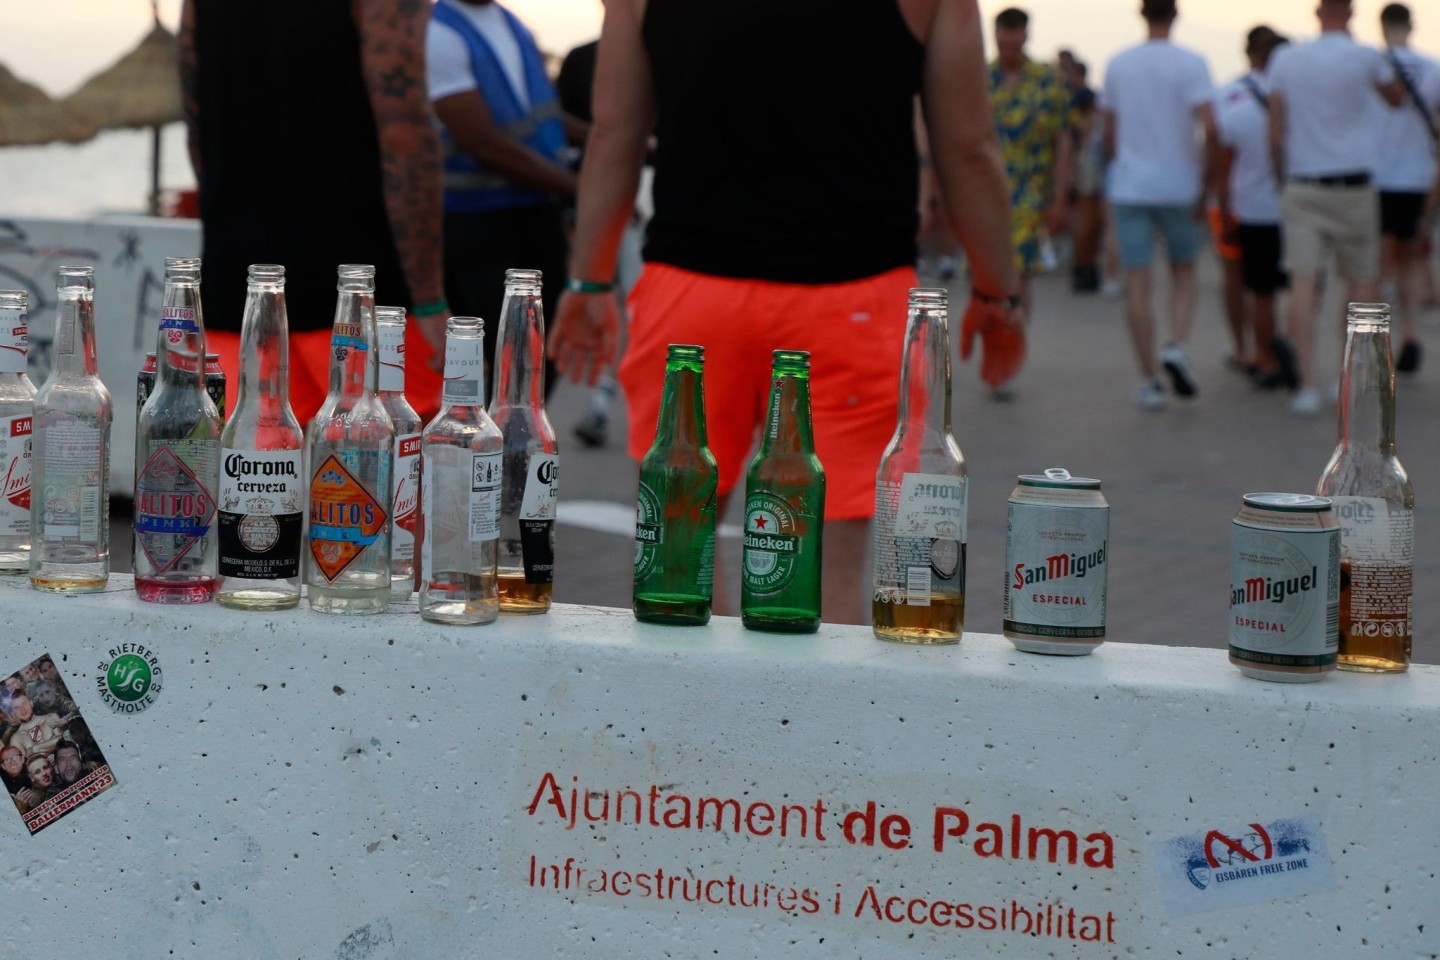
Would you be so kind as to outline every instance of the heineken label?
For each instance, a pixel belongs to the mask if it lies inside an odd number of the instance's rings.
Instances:
[[[203,478],[215,476],[219,450],[217,440],[151,441],[151,455],[136,476],[134,533],[156,573],[166,573],[210,534],[216,508],[214,493]]]
[[[7,309],[0,311],[0,373],[25,373],[27,369],[28,335],[27,315],[22,311]]]
[[[644,580],[654,573],[663,540],[663,506],[656,494],[648,485],[642,482],[638,488],[636,514],[634,580],[638,582]]]
[[[28,416],[0,418],[0,469],[3,473],[3,486],[0,490],[0,536],[17,536],[28,537],[30,533],[31,473],[31,447],[32,417]]]
[[[279,580],[299,577],[301,539],[304,516],[300,450],[262,451],[226,449],[222,451],[218,517],[219,573],[224,577],[259,580]]]
[[[421,479],[420,433],[397,435],[394,446],[392,505],[393,526],[392,530],[391,555],[392,563],[407,564],[414,560],[416,536],[420,513]]]
[[[814,529],[815,518],[801,516],[788,501],[770,492],[755,492],[746,498],[743,543],[742,584],[753,595],[764,596],[780,593],[791,584],[804,551],[803,529]]]

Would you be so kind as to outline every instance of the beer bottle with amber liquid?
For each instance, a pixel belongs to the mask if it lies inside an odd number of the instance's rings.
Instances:
[[[716,461],[708,447],[703,392],[703,346],[671,344],[668,348],[665,377],[655,439],[640,465],[637,499],[633,608],[637,620],[676,625],[703,625],[710,620],[713,599],[718,473]]]
[[[1395,428],[1396,416],[1395,381],[1390,342],[1390,310],[1387,304],[1351,303],[1348,308],[1346,343],[1338,407],[1338,443],[1318,483],[1317,494],[1330,498],[1342,533],[1341,582],[1338,667],[1342,670],[1385,673],[1406,671],[1411,657],[1414,535],[1413,528],[1414,496],[1411,483],[1396,453]]]
[[[916,288],[910,291],[901,375],[897,427],[878,468],[873,535],[873,630],[879,639],[920,644],[955,643],[961,638],[964,617],[968,479],[965,460],[951,429],[951,356],[948,333],[948,292],[943,289]]]
[[[817,631],[820,623],[822,543],[826,475],[814,449],[809,388],[809,352],[793,350],[775,350],[773,356],[769,409],[760,449],[750,464],[746,476],[742,557],[742,622],[746,628],[775,632],[808,633]]]
[[[541,270],[511,269],[506,271],[506,283],[495,353],[495,388],[489,414],[504,436],[503,450],[498,571],[500,611],[509,614],[539,614],[550,609],[553,585],[555,524],[558,487],[558,449],[555,433],[544,408],[544,318],[541,294]]]
[[[31,493],[32,427],[36,389],[27,374],[28,342],[28,292],[19,290],[0,290],[0,575],[28,574],[31,549]]]
[[[407,321],[405,309],[399,307],[377,306],[375,310],[379,357],[379,396],[391,417],[395,430],[392,476],[392,493],[391,580],[393,601],[407,601],[416,586],[416,537],[420,514],[422,476],[420,446],[422,420],[405,395],[405,337]]]

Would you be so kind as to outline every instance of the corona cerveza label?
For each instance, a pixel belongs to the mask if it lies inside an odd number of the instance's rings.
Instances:
[[[778,593],[790,585],[803,550],[802,519],[788,501],[768,492],[758,492],[750,495],[746,501],[743,541],[743,560],[742,577],[745,588],[754,594],[762,596]]]

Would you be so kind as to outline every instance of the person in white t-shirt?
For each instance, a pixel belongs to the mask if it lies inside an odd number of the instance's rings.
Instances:
[[[1233,224],[1233,240],[1240,249],[1241,282],[1248,297],[1248,317],[1255,341],[1253,357],[1255,384],[1266,390],[1285,384],[1294,376],[1293,367],[1284,370],[1274,351],[1276,295],[1287,284],[1281,265],[1282,247],[1279,188],[1271,162],[1268,141],[1268,85],[1264,71],[1274,51],[1288,41],[1268,26],[1260,25],[1248,31],[1245,51],[1250,70],[1221,89],[1216,98],[1215,118],[1219,148],[1217,152],[1216,193],[1223,224]]]
[[[1419,369],[1421,352],[1417,314],[1424,295],[1426,238],[1433,224],[1436,202],[1440,197],[1440,181],[1437,177],[1440,124],[1440,63],[1414,51],[1407,46],[1413,26],[1409,8],[1400,3],[1387,4],[1380,17],[1390,63],[1406,92],[1400,108],[1387,112],[1380,137],[1383,149],[1376,177],[1380,198],[1382,276],[1394,281],[1396,310],[1402,343],[1396,364],[1396,371],[1409,374]]]
[[[1212,85],[1207,65],[1201,56],[1168,40],[1177,12],[1175,0],[1143,0],[1142,13],[1148,27],[1148,41],[1117,54],[1108,64],[1102,101],[1106,151],[1113,159],[1108,172],[1107,194],[1111,200],[1125,279],[1127,323],[1143,380],[1134,397],[1141,409],[1163,410],[1168,397],[1157,375],[1162,364],[1178,397],[1193,397],[1198,391],[1183,347],[1193,320],[1197,296],[1194,263],[1204,241],[1206,158],[1197,130],[1203,129],[1206,139],[1213,137]],[[1151,261],[1157,233],[1164,238],[1171,271],[1169,341],[1157,358],[1151,302]]]
[[[1314,329],[1319,273],[1333,247],[1341,277],[1347,282],[1349,301],[1374,301],[1378,295],[1379,259],[1379,203],[1373,179],[1381,155],[1380,130],[1387,104],[1399,105],[1402,90],[1385,57],[1377,50],[1357,44],[1347,30],[1353,12],[1350,0],[1320,0],[1317,15],[1323,32],[1318,39],[1279,50],[1270,67],[1270,142],[1276,169],[1283,174],[1282,213],[1285,235],[1285,265],[1291,281],[1286,330],[1295,348],[1299,372],[1298,389],[1290,401],[1293,413],[1313,417],[1323,409],[1316,362]]]

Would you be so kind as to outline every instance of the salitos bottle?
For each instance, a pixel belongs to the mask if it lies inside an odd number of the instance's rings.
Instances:
[[[31,480],[33,415],[36,390],[27,374],[28,342],[28,293],[16,290],[0,290],[0,576],[28,573],[31,553]]]
[[[379,396],[394,424],[395,434],[393,457],[391,509],[392,521],[391,556],[392,600],[407,600],[416,586],[416,537],[420,514],[422,474],[420,448],[421,418],[405,397],[405,334],[407,320],[405,310],[399,307],[376,306],[375,310],[379,355]]]
[[[308,510],[309,561],[307,565],[308,599],[313,610],[337,614],[383,613],[390,599],[391,475],[395,427],[377,393],[378,374],[374,298],[374,267],[370,265],[342,265],[338,271],[338,298],[331,341],[332,351],[329,393],[307,430]]]
[[[1317,494],[1331,499],[1342,535],[1338,668],[1369,673],[1406,671],[1411,657],[1414,535],[1413,526],[1414,496],[1411,483],[1396,453],[1395,431],[1396,413],[1394,377],[1389,331],[1390,311],[1387,304],[1349,303],[1344,363],[1338,410],[1338,443],[1318,483]]]
[[[58,269],[57,316],[51,373],[36,395],[33,440],[30,580],[33,588],[52,591],[93,592],[105,588],[109,573],[109,446],[113,409],[110,394],[98,375],[94,311],[94,272],[92,267],[62,266]]]
[[[137,418],[134,490],[135,588],[141,600],[162,603],[194,603],[212,600],[219,586],[216,518],[221,418],[205,387],[205,339],[200,292],[200,259],[171,257],[165,260],[164,288],[156,351],[156,385]]]
[[[966,464],[951,427],[951,355],[949,346],[946,290],[918,288],[910,291],[896,431],[880,462],[877,478],[873,542],[873,630],[880,639],[924,644],[957,642],[961,637],[964,616],[968,478]]]
[[[238,392],[233,411],[222,432],[219,495],[219,570],[221,581],[216,600],[227,607],[266,610],[296,607],[300,598],[305,485],[302,461],[305,438],[289,401],[289,349],[284,266],[259,264],[249,266],[247,295],[242,322]]]
[[[420,613],[424,619],[441,623],[478,624],[494,621],[499,613],[497,558],[503,438],[484,408],[483,320],[471,317],[453,317],[448,319],[442,409],[422,433],[424,519],[421,564]]]
[[[558,485],[557,441],[544,407],[544,319],[541,298],[541,272],[537,270],[507,269],[505,293],[497,339],[494,399],[489,412],[504,437],[500,523],[499,588],[502,613],[544,613],[552,604],[555,522]]]
[[[633,609],[638,620],[658,623],[696,625],[708,623],[712,608],[718,478],[717,464],[708,447],[703,394],[703,346],[671,344],[668,349],[665,380],[654,443],[640,464],[637,500]]]
[[[746,477],[742,564],[742,622],[747,628],[783,632],[815,632],[820,625],[822,540],[826,475],[814,451],[809,392],[809,352],[776,350],[773,355],[772,384],[767,421],[759,452],[751,462]]]

